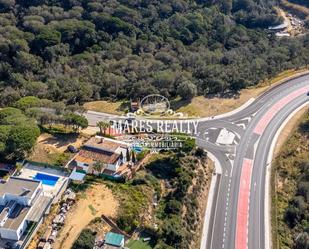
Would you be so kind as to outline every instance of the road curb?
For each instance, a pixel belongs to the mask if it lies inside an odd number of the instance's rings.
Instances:
[[[249,106],[254,102],[256,98],[250,98],[249,100],[244,103],[244,104],[233,110],[229,112],[222,114],[217,115],[212,117],[206,117],[198,119],[199,121],[203,121],[214,120],[231,116],[243,110]]]
[[[271,164],[273,157],[277,141],[282,131],[295,114],[308,105],[309,106],[309,102],[307,102],[300,106],[296,109],[286,118],[277,131],[274,137],[270,147],[270,151],[267,158],[266,165],[269,165],[266,169],[265,194],[265,207],[264,205],[265,211],[265,249],[271,249],[272,247],[272,239],[271,216],[271,205],[270,207],[271,199],[270,185],[271,175]]]
[[[211,180],[211,184],[209,190],[206,207],[205,215],[203,224],[202,235],[201,240],[200,249],[204,249],[207,248],[208,238],[208,236],[210,228],[211,223],[210,222],[213,205],[217,203],[218,202],[214,202],[213,197],[214,199],[215,190],[217,183],[218,179],[218,175],[216,174],[212,176]]]
[[[208,154],[209,159],[213,161],[215,166],[215,174],[212,175],[211,182],[207,199],[207,201],[204,219],[202,231],[202,235],[201,240],[200,249],[204,249],[207,248],[207,243],[208,235],[210,227],[210,221],[213,205],[217,203],[218,202],[214,202],[215,187],[216,187],[218,179],[218,175],[220,175],[222,171],[222,169],[221,165],[219,161],[212,153],[207,151],[207,156]]]
[[[222,174],[222,168],[220,163],[218,159],[210,152],[206,150],[207,152],[208,157],[214,162],[215,168],[215,173],[218,174]]]

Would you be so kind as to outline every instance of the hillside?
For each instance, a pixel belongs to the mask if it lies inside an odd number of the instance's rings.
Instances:
[[[283,146],[275,160],[273,176],[274,180],[273,203],[274,201],[273,214],[273,240],[274,244],[273,248],[291,249],[306,249],[309,245],[309,217],[308,213],[309,207],[309,142],[309,113],[308,110],[302,118],[300,123]]]
[[[284,70],[308,64],[309,52],[307,36],[297,39],[284,39],[278,40],[272,35],[266,33],[265,28],[280,22],[273,7],[278,4],[276,0],[222,0],[218,1],[206,0],[187,1],[181,0],[126,0],[101,0],[97,1],[85,0],[44,0],[28,1],[0,0],[0,106],[10,105],[22,96],[31,95],[56,101],[63,101],[68,104],[83,103],[90,100],[107,99],[127,99],[145,96],[150,93],[159,93],[171,98],[179,95],[185,99],[198,95],[219,94],[252,86],[264,79],[269,78]]]
[[[309,2],[305,0],[289,0],[290,2],[302,5],[309,7]]]

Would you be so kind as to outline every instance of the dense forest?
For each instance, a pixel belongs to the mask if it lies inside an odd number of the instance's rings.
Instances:
[[[277,229],[274,229],[274,248],[291,249],[309,249],[309,138],[309,112],[307,112],[298,128],[294,132],[282,149],[275,161],[276,179],[277,184],[276,191],[276,197],[273,199],[276,207],[276,214],[274,214],[273,219],[274,224]]]
[[[191,97],[195,95],[220,94],[251,86],[288,68],[295,68],[307,64],[309,59],[309,35],[296,39],[283,39],[277,40],[273,34],[267,34],[266,27],[281,23],[274,8],[278,4],[276,0],[139,0],[50,0],[0,0],[0,106],[10,105],[23,96],[33,96],[73,104],[105,98],[113,99],[136,98],[151,93],[159,93],[172,98],[179,94],[178,87],[183,97]]]

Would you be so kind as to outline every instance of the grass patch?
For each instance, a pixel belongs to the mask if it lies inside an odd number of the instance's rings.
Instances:
[[[83,105],[83,107],[87,110],[93,111],[102,112],[113,114],[123,114],[123,113],[128,111],[129,109],[129,102],[118,101],[114,102],[110,101],[91,101],[93,102],[88,102]]]
[[[60,167],[64,166],[69,160],[71,156],[71,153],[51,153],[53,154],[48,154],[47,156],[48,158],[48,162],[49,160],[50,164]]]
[[[128,244],[125,246],[128,247],[130,249],[150,249],[154,248],[150,246],[148,242],[144,242],[141,238],[140,240],[130,240]]]
[[[42,131],[53,135],[68,135],[66,134],[72,135],[70,134],[75,135],[73,134],[77,135],[79,133],[70,126],[68,126],[61,124],[55,124],[53,125],[45,125],[40,127]]]
[[[86,176],[83,183],[70,182],[69,188],[71,188],[75,193],[79,193],[79,195],[80,197],[85,199],[86,198],[85,193],[86,190],[94,184],[96,183],[100,183],[100,181],[104,181],[102,179],[91,175],[86,175]]]
[[[88,204],[88,208],[92,211],[91,212],[94,217],[97,213],[97,211],[91,204],[89,206]]]
[[[129,233],[133,231],[142,224],[142,215],[144,214],[145,210],[148,206],[148,201],[152,194],[151,188],[147,186],[143,185],[136,185],[131,181],[124,183],[107,182],[106,184],[113,192],[117,197],[120,203],[121,208],[117,216],[117,224],[120,228]]]

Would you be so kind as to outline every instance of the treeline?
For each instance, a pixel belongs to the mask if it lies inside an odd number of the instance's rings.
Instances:
[[[275,163],[277,175],[277,195],[276,202],[278,225],[277,227],[278,231],[278,248],[287,249],[305,249],[309,248],[309,148],[309,111],[298,129],[288,141],[280,153]]]
[[[39,99],[33,96],[28,96],[20,99],[11,105],[13,106],[0,109],[0,157],[2,161],[4,160],[11,161],[23,159],[30,153],[36,141],[42,130],[49,132],[53,132],[52,127],[55,125],[61,125],[65,127],[69,127],[73,132],[78,132],[80,128],[85,128],[89,125],[87,119],[76,112],[82,109],[78,106],[66,106],[62,103],[57,103],[44,99]],[[56,132],[64,132],[60,129],[55,129]]]
[[[277,40],[273,35],[265,33],[264,28],[280,22],[273,7],[277,4],[277,0],[218,0],[175,1],[171,0],[140,1],[130,0],[112,0],[88,1],[84,0],[50,1],[44,0],[28,1],[0,0],[0,106],[6,106],[12,104],[21,97],[30,95],[58,102],[62,101],[69,105],[102,98],[117,99],[142,97],[150,93],[159,93],[172,98],[180,94],[183,98],[189,98],[197,94],[202,95],[235,91],[253,85],[286,69],[293,68],[308,64],[309,52],[309,37],[305,36],[299,39],[285,39]]]

